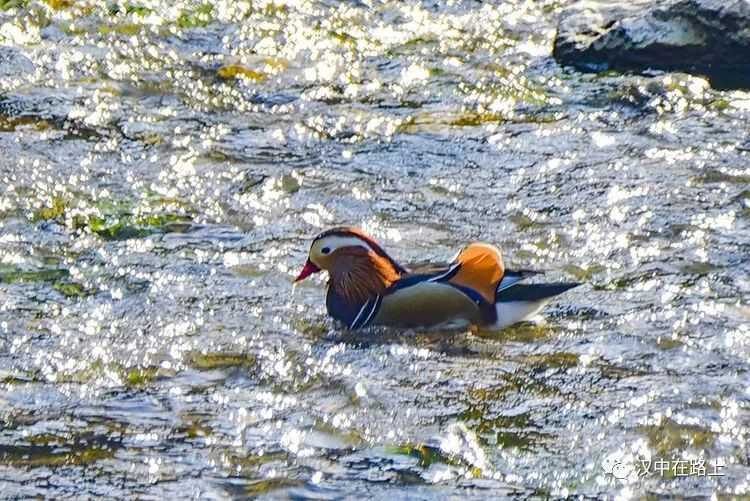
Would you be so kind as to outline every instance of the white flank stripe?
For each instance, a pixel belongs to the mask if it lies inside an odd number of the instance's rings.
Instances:
[[[367,326],[375,314],[382,299],[382,297],[381,296],[377,296],[369,315],[365,321],[362,325],[362,327],[363,327]]]
[[[370,301],[368,300],[369,301],[365,302],[359,311],[357,315],[349,327],[352,329],[357,328],[354,326],[356,326],[361,316],[362,316]]]
[[[503,277],[497,288],[497,292],[504,290],[518,283],[523,280],[524,276],[515,276],[511,277]]]
[[[448,276],[456,270],[461,265],[460,263],[456,263],[447,270],[447,271],[440,275],[431,278],[426,281],[430,282],[435,282],[440,280]]]

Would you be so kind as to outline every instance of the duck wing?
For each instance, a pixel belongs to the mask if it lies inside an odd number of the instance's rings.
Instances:
[[[326,301],[328,313],[351,329],[357,329],[372,325],[385,325],[406,327],[429,326],[448,323],[454,320],[463,320],[469,323],[484,323],[494,321],[495,306],[487,302],[481,294],[471,288],[449,282],[458,271],[460,266],[455,263],[448,267],[423,269],[418,272],[408,274],[395,282],[380,295],[371,298],[362,304],[350,304],[331,287],[329,287]]]
[[[496,247],[482,243],[472,243],[459,252],[452,262],[446,266],[434,266],[417,268],[394,283],[384,293],[371,317],[373,323],[410,326],[443,324],[456,320],[464,320],[470,323],[492,323],[496,320],[495,297],[505,272],[500,252]]]
[[[496,306],[497,301],[515,301],[515,295],[508,290],[523,280],[539,273],[529,270],[505,270],[499,248],[483,243],[472,243],[460,251],[450,264],[443,265],[414,266],[411,272],[405,273],[380,295],[370,298],[364,304],[351,305],[329,288],[327,302],[328,313],[351,329],[356,329],[375,324],[410,327],[436,325],[462,319],[473,324],[491,324],[497,322],[498,314]],[[528,290],[524,289],[521,300],[527,300]]]
[[[506,270],[501,280],[496,289],[495,298],[495,302],[501,301],[501,293],[509,288],[530,277],[537,275],[543,274],[543,272],[523,269],[521,270]]]
[[[451,324],[455,327],[484,322],[485,311],[494,314],[494,306],[488,304],[471,289],[464,290],[445,281],[433,281],[420,276],[421,280],[411,277],[387,291],[372,319],[373,324],[407,327],[426,327]]]

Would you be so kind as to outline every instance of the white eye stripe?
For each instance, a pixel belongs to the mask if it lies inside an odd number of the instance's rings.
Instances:
[[[326,254],[330,254],[339,248],[355,246],[363,247],[369,251],[374,251],[365,241],[355,237],[350,237],[334,236],[336,235],[322,238],[318,242],[318,247],[319,249],[328,248],[330,251]]]

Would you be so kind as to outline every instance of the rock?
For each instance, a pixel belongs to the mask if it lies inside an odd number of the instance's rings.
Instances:
[[[664,2],[638,0],[634,2],[613,2],[606,0],[580,1],[561,14],[552,56],[561,64],[572,66],[581,71],[596,72],[610,69],[624,71],[644,71],[649,69],[684,72],[706,76],[715,88],[750,88],[750,3],[746,0],[668,0]]]
[[[15,48],[6,46],[0,46],[0,77],[3,78],[13,77],[11,78],[19,77],[33,73],[35,71],[35,67],[31,60],[26,57],[21,51]]]

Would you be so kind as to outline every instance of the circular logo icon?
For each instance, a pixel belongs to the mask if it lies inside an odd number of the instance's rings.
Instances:
[[[615,460],[612,466],[611,473],[614,477],[620,480],[623,480],[629,477],[634,471],[633,465],[625,463],[620,460]]]

